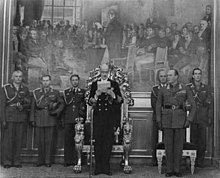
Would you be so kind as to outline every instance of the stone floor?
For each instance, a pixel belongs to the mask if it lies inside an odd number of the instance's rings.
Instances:
[[[51,168],[41,167],[37,168],[30,164],[25,164],[24,163],[23,168],[13,168],[5,169],[2,167],[0,167],[0,178],[79,178],[84,178],[89,177],[89,169],[87,166],[83,166],[82,173],[80,174],[74,174],[72,168],[73,167],[63,167],[63,165],[59,164],[54,164]],[[164,173],[160,175],[157,170],[157,167],[152,167],[144,165],[133,165],[133,170],[132,174],[124,174],[121,170],[120,166],[119,166],[115,164],[113,165],[112,166],[112,170],[113,174],[111,178],[154,178],[166,177]],[[198,168],[196,169],[194,175],[191,175],[189,170],[187,170],[184,168],[182,169],[183,175],[183,177],[190,178],[220,178],[220,170],[217,169],[213,167],[206,167],[202,169]],[[98,176],[91,176],[93,177],[102,178],[109,177],[111,177],[106,175],[102,174]]]

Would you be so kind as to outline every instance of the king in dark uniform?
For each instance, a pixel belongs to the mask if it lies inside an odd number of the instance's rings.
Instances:
[[[109,66],[104,64],[100,67],[101,71],[101,80],[92,83],[89,99],[89,103],[94,107],[93,123],[95,144],[94,143],[95,159],[95,175],[103,173],[108,175],[112,175],[110,168],[110,162],[109,164],[111,154],[114,136],[114,131],[116,131],[119,126],[116,124],[121,122],[116,121],[115,113],[114,105],[121,102],[121,94],[118,83],[109,79],[108,80]]]

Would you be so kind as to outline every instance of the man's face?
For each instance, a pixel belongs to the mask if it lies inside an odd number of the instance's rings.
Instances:
[[[37,32],[34,30],[33,29],[30,33],[31,38],[35,40],[37,39]]]
[[[212,11],[211,7],[207,6],[206,9],[206,14],[209,15],[213,12]]]
[[[165,36],[165,31],[161,30],[159,32],[159,36],[160,38],[164,38]]]
[[[177,30],[177,24],[173,23],[171,25],[171,29],[173,30]]]
[[[41,81],[43,86],[43,88],[48,88],[50,85],[51,80],[50,80],[49,76],[44,76],[46,77],[43,77]]]
[[[22,72],[17,72],[15,73],[14,73],[12,78],[13,82],[13,83],[17,84],[21,84],[22,80]]]
[[[194,81],[199,82],[200,82],[202,78],[202,74],[200,70],[195,70],[193,76],[192,76],[194,80]]]
[[[160,71],[159,74],[158,78],[159,76],[159,81],[161,84],[165,84],[167,80],[167,76],[165,71]]]
[[[199,33],[199,26],[194,26],[194,33]]]
[[[205,30],[208,25],[208,23],[206,21],[202,20],[201,20],[200,24],[201,30]]]
[[[101,77],[104,81],[105,80],[109,77],[108,76],[109,71],[107,70],[101,70]]]
[[[173,70],[169,70],[168,73],[167,78],[167,82],[170,84],[172,84],[176,82],[178,78],[178,77],[179,76],[175,75],[175,71]]]
[[[79,83],[79,81],[78,77],[75,76],[71,78],[71,84],[74,88],[78,87]]]
[[[109,16],[110,20],[111,20],[116,16],[112,13],[110,13]]]
[[[147,34],[147,36],[151,36],[153,33],[153,29],[151,28],[147,28],[147,32],[146,30]]]

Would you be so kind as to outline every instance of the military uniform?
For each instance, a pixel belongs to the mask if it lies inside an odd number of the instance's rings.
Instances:
[[[156,104],[159,91],[162,87],[166,87],[166,84],[158,84],[160,85],[156,85],[152,87],[151,96],[151,104],[153,112],[152,123],[152,159],[153,163],[157,164],[156,153],[156,146],[158,142],[158,127],[156,119]]]
[[[195,144],[197,147],[197,158],[196,163],[201,164],[203,164],[204,156],[205,158],[206,142],[206,128],[209,124],[210,123],[212,118],[213,118],[213,103],[212,94],[210,88],[206,85],[202,83],[201,84],[199,88],[196,87],[194,83],[190,83],[187,85],[192,92],[196,105],[196,113],[194,117],[193,122],[191,126],[191,142]]]
[[[48,91],[44,91],[46,90],[42,88],[34,89],[33,94],[34,97],[32,101],[31,116],[30,121],[35,123],[36,125],[37,140],[38,150],[38,164],[51,164],[51,156],[53,149],[53,147],[52,149],[54,137],[53,139],[54,133],[54,129],[57,124],[58,119],[57,118],[60,114],[63,108],[63,101],[58,90],[54,90],[51,86]]]
[[[167,173],[173,172],[180,173],[180,165],[182,154],[183,144],[185,136],[185,131],[184,126],[187,121],[192,122],[196,110],[195,103],[193,99],[191,91],[185,86],[179,83],[173,86],[173,85],[169,84],[165,87],[160,89],[156,106],[156,112],[157,122],[161,122],[164,134],[164,139],[166,155],[167,169]],[[185,108],[185,104],[187,100],[191,106],[191,110],[188,116]]]
[[[75,127],[76,121],[74,120],[78,117],[82,117],[85,118],[86,114],[86,109],[85,94],[85,90],[84,90],[80,88],[69,88],[65,90],[64,91],[65,110],[64,113],[63,122],[65,131],[64,140],[64,160],[65,164],[69,165],[77,163],[76,162],[75,142],[74,138],[75,134]]]
[[[116,120],[117,119],[118,119],[117,115],[115,118],[115,109],[114,105],[118,102],[118,98],[121,97],[121,94],[118,83],[109,79],[107,80],[110,81],[111,87],[115,89],[113,91],[115,95],[115,96],[114,100],[112,97],[105,93],[103,93],[97,98],[97,102],[94,108],[93,122],[94,124],[94,136],[95,142],[94,146],[95,156],[95,172],[98,173],[103,173],[107,174],[110,173],[110,164],[109,162],[113,143],[114,135],[114,127],[118,127],[117,123],[121,123]],[[90,98],[95,98],[97,87],[99,81],[92,83],[89,99]]]
[[[3,134],[3,164],[6,165],[13,166],[11,165],[19,166],[21,163],[20,156],[22,145],[23,133],[24,123],[27,122],[28,113],[28,109],[30,106],[30,97],[28,88],[21,84],[17,90],[13,84],[14,83],[9,83],[5,85],[4,84],[2,91],[2,116],[3,121],[7,123],[7,125],[5,129],[4,127]]]

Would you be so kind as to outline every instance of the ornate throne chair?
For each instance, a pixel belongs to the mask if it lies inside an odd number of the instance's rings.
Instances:
[[[194,144],[190,143],[190,128],[187,128],[186,131],[186,141],[183,146],[183,150],[182,157],[188,157],[190,158],[191,168],[191,173],[193,176],[195,168],[195,165],[196,154],[197,154],[196,148]],[[158,141],[156,154],[158,163],[158,170],[161,175],[162,169],[162,160],[164,155],[165,157],[165,146],[162,140],[162,131],[159,131]]]
[[[121,126],[119,135],[115,135],[115,139],[112,151],[113,154],[121,154],[122,156],[121,166],[123,166],[124,173],[129,174],[133,171],[129,163],[129,152],[131,148],[131,141],[132,129],[131,120],[128,116],[128,106],[134,105],[134,101],[131,96],[128,80],[127,74],[123,70],[123,69],[113,65],[110,65],[110,78],[113,80],[118,82],[120,87],[123,98],[123,103],[121,106],[121,122],[120,124]],[[91,120],[93,116],[93,111],[92,107],[87,104],[87,115],[86,120],[84,125],[83,122],[83,118],[77,118],[76,120],[77,124],[75,126],[75,140],[76,148],[78,159],[77,165],[74,166],[73,169],[75,173],[81,173],[82,171],[81,166],[82,162],[81,161],[81,157],[82,153],[87,154],[87,166],[90,162],[91,151],[94,152],[94,147],[89,144],[91,144],[90,139]],[[91,84],[100,78],[100,69],[96,68],[90,72],[90,76],[87,82],[88,86],[88,89],[86,93],[86,99],[88,104],[88,100]]]

